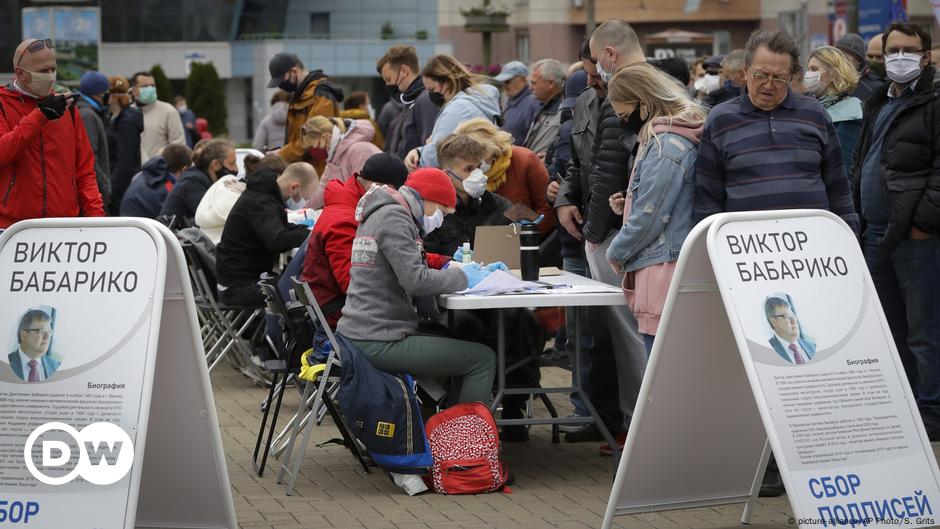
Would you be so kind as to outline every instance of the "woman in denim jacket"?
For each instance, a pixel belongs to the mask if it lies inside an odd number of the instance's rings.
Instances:
[[[627,120],[634,111],[646,122],[640,133],[640,146],[627,189],[610,197],[611,208],[618,214],[623,214],[624,223],[608,249],[606,256],[615,270],[625,272],[623,286],[628,303],[636,317],[649,355],[681,247],[692,226],[691,219],[695,160],[706,114],[702,107],[692,101],[687,92],[665,73],[647,64],[636,64],[620,70],[609,83],[609,101],[622,120]]]

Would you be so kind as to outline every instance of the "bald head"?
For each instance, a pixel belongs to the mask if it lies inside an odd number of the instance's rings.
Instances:
[[[603,66],[604,70],[611,69],[610,64],[605,57],[613,56],[613,64],[612,73],[627,65],[645,62],[645,57],[637,35],[633,28],[625,21],[618,19],[612,19],[604,22],[595,29],[590,38],[589,45],[592,59],[603,60]]]
[[[56,65],[56,59],[54,49],[50,48],[50,40],[29,39],[24,41],[16,48],[13,59],[13,65],[17,86],[36,97],[43,97],[48,96],[55,81]]]
[[[883,55],[883,34],[876,34],[868,43],[866,55],[869,61],[884,62]]]

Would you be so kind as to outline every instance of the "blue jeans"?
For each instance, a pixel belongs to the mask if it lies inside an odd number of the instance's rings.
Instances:
[[[566,315],[566,329],[568,341],[564,347],[573,366],[575,359],[575,344],[573,340],[575,336],[574,323],[575,311],[578,311],[579,331],[578,339],[581,345],[581,351],[579,371],[580,375],[580,383],[583,390],[590,396],[589,379],[591,364],[591,357],[594,341],[590,325],[590,320],[587,307],[569,307],[565,309]],[[590,278],[590,273],[586,260],[581,258],[571,258],[565,257],[563,261],[563,270],[582,276]],[[589,412],[580,398],[572,394],[569,399],[574,407],[575,416],[590,416]]]
[[[640,333],[643,340],[645,348],[646,348],[647,358],[651,355],[651,353],[655,337],[655,335],[644,334]]]
[[[863,235],[864,255],[900,356],[915,395],[926,429],[940,429],[940,237],[935,235],[926,240],[905,240],[887,256],[879,247],[880,234],[869,231]]]

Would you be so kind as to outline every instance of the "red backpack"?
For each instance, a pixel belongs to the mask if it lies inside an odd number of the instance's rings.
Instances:
[[[490,492],[502,489],[509,492],[505,486],[508,476],[508,468],[500,460],[501,451],[497,425],[488,407],[478,402],[455,405],[430,417],[425,426],[433,460],[430,484],[435,491],[442,494],[474,494]]]

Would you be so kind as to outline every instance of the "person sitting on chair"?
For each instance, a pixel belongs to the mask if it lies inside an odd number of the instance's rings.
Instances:
[[[417,377],[455,377],[454,389],[458,388],[450,398],[458,402],[489,401],[495,370],[495,352],[485,345],[445,337],[417,335],[419,319],[414,306],[414,298],[455,292],[474,286],[490,272],[477,265],[450,265],[442,270],[434,270],[427,265],[422,239],[441,225],[446,214],[454,213],[457,199],[454,187],[446,173],[437,168],[423,168],[412,173],[404,185],[397,191],[388,186],[372,186],[360,201],[356,216],[360,223],[352,246],[350,280],[346,302],[336,330],[356,345],[377,369],[392,373],[407,373]]]
[[[285,200],[298,192],[310,194],[310,188],[316,185],[316,180],[308,171],[299,171],[278,173],[272,168],[265,167],[256,170],[246,178],[246,188],[234,205],[226,220],[218,247],[217,272],[220,299],[223,303],[233,305],[264,306],[264,298],[256,284],[262,274],[271,272],[280,254],[300,246],[309,234],[308,226],[288,224],[285,208]]]

